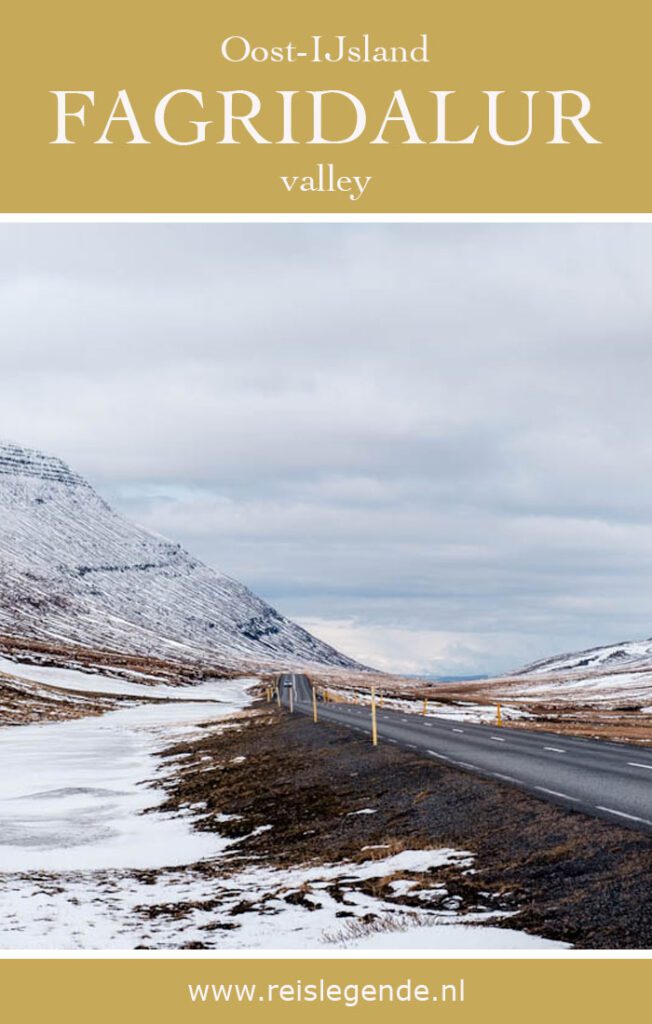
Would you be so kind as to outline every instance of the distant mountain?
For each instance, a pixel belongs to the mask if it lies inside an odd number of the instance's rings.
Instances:
[[[625,669],[652,669],[652,639],[637,641],[627,641],[616,644],[591,648],[577,652],[558,655],[534,662],[518,670],[514,675],[527,675],[545,673],[572,672],[589,669],[601,672],[618,671]]]
[[[0,634],[175,660],[209,660],[231,667],[241,664],[267,666],[328,666],[359,669],[359,665],[292,622],[237,581],[199,562],[177,544],[152,535],[112,510],[85,480],[58,458],[12,444],[0,443]]]

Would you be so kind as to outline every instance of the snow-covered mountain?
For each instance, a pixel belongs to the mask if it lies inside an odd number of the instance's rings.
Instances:
[[[514,675],[524,675],[579,671],[589,669],[603,671],[617,671],[625,669],[652,669],[652,639],[637,641],[628,641],[555,656],[532,663],[519,670]]]
[[[83,479],[59,459],[17,445],[0,442],[0,634],[183,661],[204,659],[227,666],[245,664],[294,666],[313,665],[360,668],[357,664],[290,621],[240,583],[199,562],[177,544],[156,537],[114,512]]]
[[[652,712],[652,639],[607,645],[555,656],[537,661],[501,679],[489,680],[487,684],[497,699],[527,701],[559,706],[569,705],[606,710]]]

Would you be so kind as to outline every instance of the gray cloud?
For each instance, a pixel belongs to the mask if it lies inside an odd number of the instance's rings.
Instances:
[[[652,603],[652,416],[648,394],[652,368],[652,227],[637,225],[24,225],[0,227],[0,435],[61,454],[131,517],[178,540],[359,657],[398,669],[441,672],[499,670],[554,651],[651,633]]]

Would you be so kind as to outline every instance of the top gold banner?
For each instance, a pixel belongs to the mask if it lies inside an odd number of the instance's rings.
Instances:
[[[280,213],[287,214],[651,212],[649,113],[652,73],[648,52],[651,16],[648,4],[626,0],[616,6],[553,0],[539,6],[511,0],[440,3],[408,1],[384,9],[369,0],[315,4],[224,3],[190,0],[183,4],[118,0],[108,6],[65,0],[55,4],[16,4],[4,14],[0,210],[5,213]]]

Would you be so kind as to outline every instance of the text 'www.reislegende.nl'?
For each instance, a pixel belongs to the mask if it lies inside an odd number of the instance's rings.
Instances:
[[[278,983],[204,983],[188,984],[188,995],[191,1002],[199,1004],[213,1004],[236,1003],[245,1004],[266,1003],[311,1003],[338,1004],[350,1009],[366,1003],[460,1003],[465,1001],[465,983],[463,978],[454,981],[434,984],[415,983],[412,979],[407,978],[397,983],[382,982],[335,983],[322,978],[312,982],[297,981]]]

